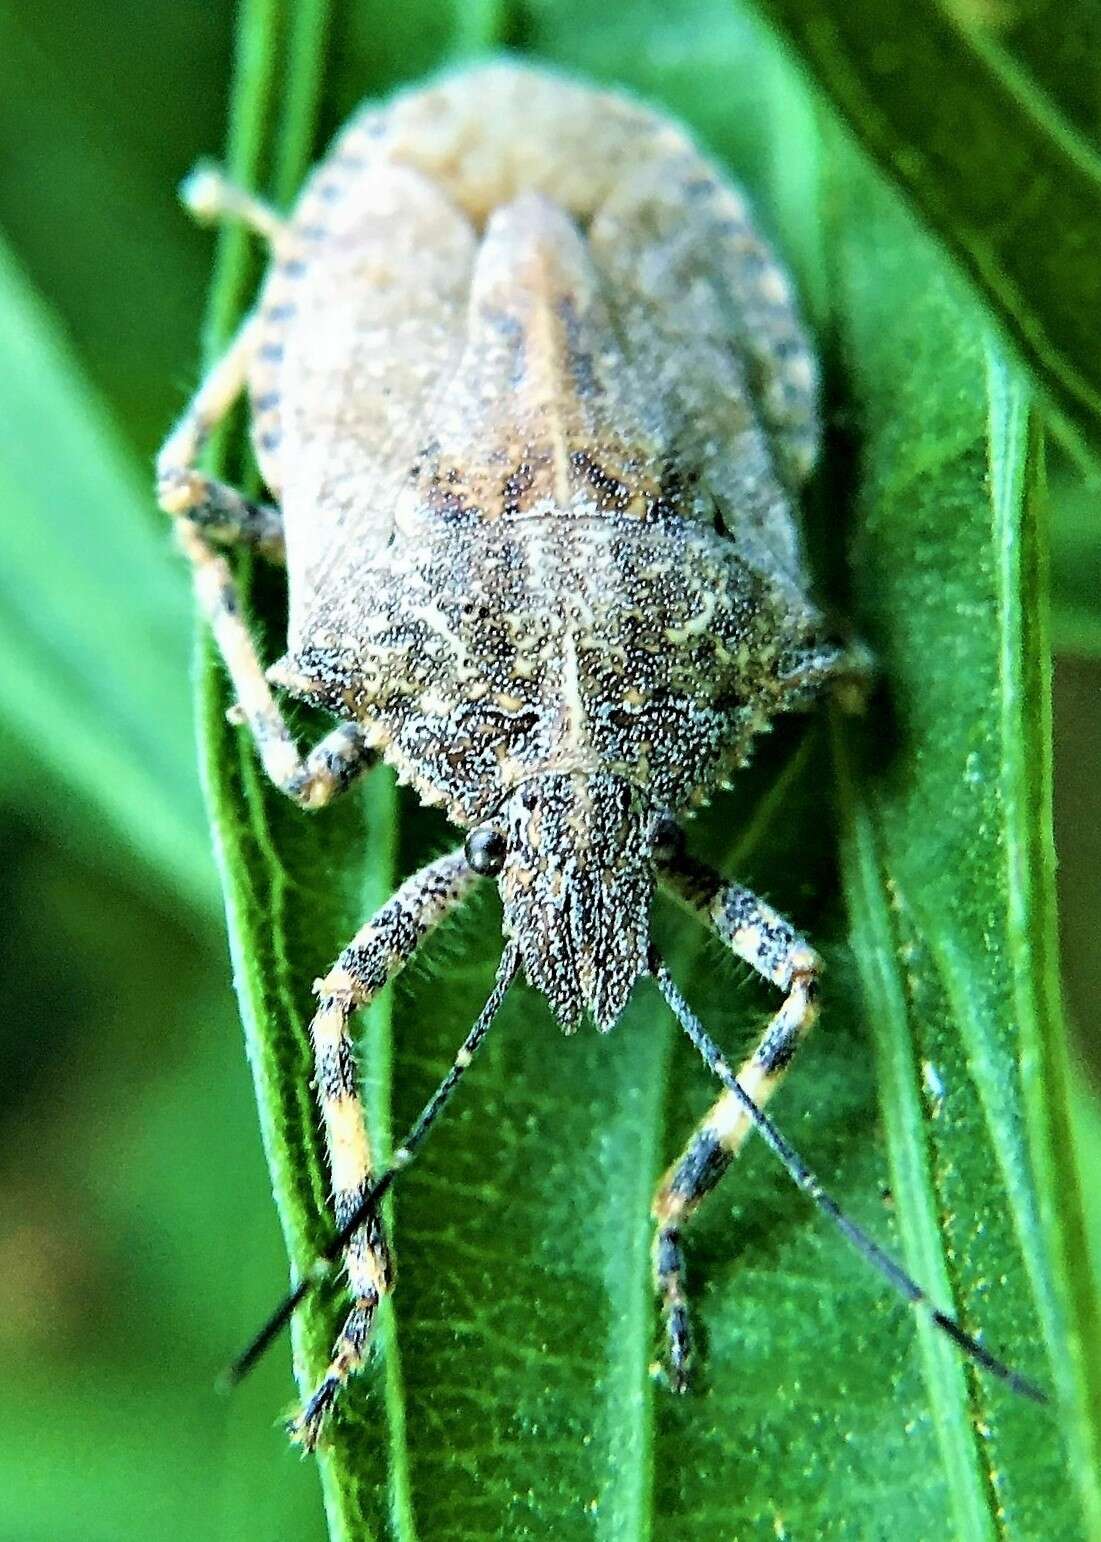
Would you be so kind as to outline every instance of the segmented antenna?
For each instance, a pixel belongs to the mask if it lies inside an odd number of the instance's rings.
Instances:
[[[853,1246],[878,1271],[912,1307],[926,1310],[934,1324],[966,1355],[1016,1393],[1042,1405],[1050,1400],[1040,1387],[990,1353],[952,1317],[935,1307],[926,1293],[868,1234],[848,1217],[740,1083],[715,1042],[711,1039],[672,979],[663,961],[654,951],[650,967],[665,1000],[708,1067],[736,1099],[774,1155],[779,1159],[798,1188],[830,1219]]]
[[[256,1364],[291,1319],[295,1311],[329,1275],[352,1237],[374,1212],[398,1174],[410,1165],[435,1119],[449,1099],[488,1032],[519,966],[519,952],[510,944],[502,954],[495,983],[478,1018],[457,1053],[451,1068],[422,1110],[401,1145],[396,1149],[390,1166],[381,1172],[345,1223],[331,1239],[296,1286],[284,1298],[243,1351],[228,1366],[219,1379],[219,1386],[227,1391],[238,1385]]]

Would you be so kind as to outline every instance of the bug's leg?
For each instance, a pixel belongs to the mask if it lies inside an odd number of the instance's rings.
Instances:
[[[277,787],[305,807],[319,807],[330,801],[372,762],[373,754],[358,725],[345,723],[328,735],[303,760],[277,705],[250,632],[242,615],[237,586],[229,565],[210,544],[246,544],[273,561],[283,561],[283,523],[278,509],[254,502],[199,469],[198,462],[207,439],[241,394],[259,338],[261,319],[254,315],[247,318],[226,352],[203,380],[192,402],[157,457],[157,491],[160,507],[174,518],[179,545],[191,562],[197,597],[231,677],[237,697],[233,718],[247,722],[267,775]]]
[[[866,712],[875,681],[875,664],[870,650],[858,640],[850,639],[838,664],[832,672],[831,689],[834,701],[838,709],[847,716],[860,717]]]
[[[236,583],[227,561],[212,550],[200,532],[186,519],[177,520],[178,541],[192,564],[196,594],[232,681],[237,700],[230,718],[248,725],[266,774],[281,791],[305,808],[321,808],[344,790],[375,758],[359,724],[345,722],[324,737],[305,758],[301,755],[273,695],[251,633],[241,613]]]
[[[409,878],[345,948],[334,967],[316,986],[319,1004],[310,1029],[314,1052],[316,1089],[323,1120],[338,1229],[352,1220],[370,1185],[372,1164],[349,1026],[353,1011],[369,1003],[409,960],[431,930],[465,897],[476,878],[460,850],[432,863]],[[333,1348],[331,1364],[301,1413],[288,1427],[294,1441],[314,1450],[325,1422],[349,1377],[363,1364],[379,1302],[392,1286],[392,1268],[380,1217],[375,1213],[352,1237],[343,1255],[353,1304]]]
[[[274,246],[278,245],[287,230],[286,221],[266,203],[249,192],[230,181],[218,167],[204,162],[195,167],[180,186],[180,196],[185,206],[199,223],[211,224],[223,219],[236,220]]]
[[[320,807],[340,792],[371,762],[371,752],[358,725],[345,724],[324,738],[304,761],[279,710],[240,606],[237,584],[227,561],[211,548],[211,540],[246,542],[268,557],[282,559],[282,525],[278,510],[254,503],[196,468],[206,438],[232,406],[243,388],[258,326],[256,317],[247,318],[228,350],[203,381],[190,407],[160,452],[157,465],[157,488],[159,505],[174,518],[179,545],[191,562],[196,594],[232,680],[238,700],[233,716],[247,722],[266,772],[275,785],[305,807]]]
[[[158,499],[162,508],[174,518],[179,545],[191,562],[196,594],[232,680],[237,698],[234,717],[247,722],[266,773],[276,786],[305,807],[319,807],[330,801],[370,764],[373,755],[358,725],[345,723],[328,735],[303,759],[280,712],[241,609],[236,582],[228,562],[211,547],[210,539],[246,541],[269,558],[282,557],[282,529],[279,511],[246,501],[241,494],[197,470],[196,464],[206,438],[240,395],[255,340],[257,319],[248,318],[228,350],[203,381],[191,406],[161,451],[157,468]]]
[[[818,979],[821,965],[818,956],[790,924],[748,890],[681,855],[663,870],[663,880],[676,896],[704,918],[728,947],[786,995],[780,1008],[767,1025],[756,1048],[737,1073],[738,1081],[760,1108],[766,1104],[817,1017]],[[657,1226],[653,1250],[654,1285],[660,1297],[667,1336],[667,1366],[670,1385],[678,1392],[686,1389],[691,1345],[688,1310],[684,1287],[683,1228],[700,1203],[723,1176],[753,1126],[731,1092],[720,1097],[694,1131],[682,1154],[665,1175],[654,1198],[653,1213]]]
[[[271,561],[283,561],[282,517],[276,508],[253,502],[234,489],[202,472],[197,464],[209,436],[233,406],[243,390],[250,360],[257,344],[258,320],[252,315],[244,323],[222,358],[214,365],[200,385],[192,401],[158,455],[156,473],[157,496],[160,507],[175,518],[185,520],[218,544],[247,544]]]
[[[250,500],[234,489],[202,472],[197,462],[211,432],[229,412],[244,388],[251,360],[260,343],[258,318],[250,315],[227,350],[201,384],[189,408],[161,450],[157,465],[157,488],[160,507],[173,516],[186,518],[219,545],[248,545],[273,562],[284,561],[282,519],[277,508]],[[201,164],[184,181],[180,194],[191,213],[204,224],[223,218],[237,219],[263,238],[278,252],[286,242],[287,223],[265,203],[228,181],[217,168]]]

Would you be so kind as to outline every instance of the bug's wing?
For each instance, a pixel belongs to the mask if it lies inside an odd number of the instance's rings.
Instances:
[[[398,490],[409,478],[425,434],[426,403],[454,370],[463,346],[464,316],[477,238],[469,222],[437,188],[418,172],[382,161],[325,196],[314,183],[300,203],[291,232],[301,242],[276,266],[261,302],[261,313],[285,317],[275,338],[262,347],[252,382],[254,404],[278,411],[271,449],[259,442],[262,470],[280,497],[285,529],[292,652],[307,637],[319,613],[361,589],[367,569],[391,540]]]
[[[631,358],[647,367],[659,390],[677,464],[704,491],[741,552],[761,572],[787,576],[800,588],[803,572],[794,496],[816,457],[818,437],[816,368],[785,274],[749,222],[741,197],[693,153],[646,167],[616,190],[591,224],[588,243],[612,304],[616,327]]]

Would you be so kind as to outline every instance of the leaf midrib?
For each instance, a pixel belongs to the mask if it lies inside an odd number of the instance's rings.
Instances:
[[[256,187],[276,98],[283,112],[275,140],[279,197],[288,199],[309,162],[320,93],[325,51],[315,45],[327,22],[327,0],[305,0],[296,17],[285,65],[286,75],[282,93],[277,88],[278,27],[283,14],[281,0],[244,0],[239,17],[226,158],[230,175],[247,187]],[[256,979],[256,960],[235,957],[238,982],[250,998],[244,1012],[246,1035],[258,1034],[253,1050],[259,1075],[270,1049],[260,1030],[265,988],[274,995],[288,1034],[296,1030],[297,1014],[286,944],[287,875],[271,841],[251,749],[238,745],[245,803],[252,838],[260,851],[273,967],[267,980]],[[208,362],[219,353],[242,311],[249,259],[245,233],[231,225],[221,233],[208,313]],[[382,1324],[383,1335],[391,1341],[384,1372],[390,1446],[391,1512],[399,1537],[414,1541],[395,1327],[392,1317]],[[356,1505],[356,1489],[335,1472],[333,1455],[322,1455],[321,1470],[330,1535],[348,1535],[346,1522]],[[232,944],[249,932],[248,906],[257,903],[257,895],[243,891],[225,855],[227,835],[219,840]],[[303,1233],[298,1205],[286,1202],[289,1187],[283,1189],[278,1207],[291,1256],[307,1257],[312,1240]],[[261,1097],[261,1120],[269,1164],[278,1191],[278,1173],[287,1167],[286,1132],[274,1132],[264,1114],[265,1099]],[[218,710],[217,666],[206,643],[198,683],[200,709]],[[375,1009],[376,1033],[385,1039],[389,1055],[390,1011],[388,994]],[[301,1107],[309,1088],[296,1089],[298,1111],[307,1129],[314,1109]],[[386,883],[393,863],[384,859],[370,868],[374,877]],[[219,816],[212,802],[213,824],[219,827]],[[315,1195],[319,1214],[326,1196]]]
[[[935,1200],[905,987],[899,971],[900,943],[883,899],[884,877],[876,850],[873,813],[858,796],[840,732],[834,732],[839,799],[849,832],[845,864],[854,928],[854,949],[865,954],[864,972],[878,1073],[879,1094],[884,1113],[892,1189],[899,1201],[896,1211],[905,1260],[932,1298],[947,1304],[954,1300]],[[959,1356],[923,1313],[918,1319],[922,1366],[953,1511],[960,1536],[989,1538],[999,1533],[996,1496],[992,1493],[976,1435],[965,1371]]]

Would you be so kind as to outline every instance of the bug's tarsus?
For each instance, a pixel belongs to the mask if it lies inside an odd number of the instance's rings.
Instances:
[[[667,1386],[674,1394],[682,1395],[688,1391],[691,1378],[693,1354],[693,1340],[686,1300],[679,1288],[675,1292],[667,1291],[663,1305],[663,1319],[666,1333],[667,1357],[664,1369]],[[682,1262],[677,1271],[678,1287],[683,1275]],[[677,1233],[674,1245],[680,1250],[680,1239]]]
[[[308,1272],[282,1300],[243,1351],[225,1369],[218,1381],[219,1389],[229,1391],[243,1380],[293,1317],[295,1311],[329,1275],[352,1238],[374,1214],[397,1176],[411,1164],[434,1122],[449,1099],[488,1033],[518,968],[518,952],[509,945],[500,959],[495,984],[477,1019],[460,1048],[451,1067],[397,1149],[392,1164],[378,1175],[346,1220],[322,1250]],[[336,1398],[342,1378],[331,1372],[321,1382],[298,1419],[289,1421],[287,1430],[312,1447]]]
[[[932,1305],[926,1292],[857,1224],[849,1219],[768,1116],[763,1113],[741,1085],[715,1041],[711,1039],[677,987],[660,957],[653,951],[650,969],[667,1004],[710,1070],[736,1098],[771,1151],[778,1158],[794,1182],[835,1225],[863,1257],[915,1308],[924,1308],[938,1328],[970,1359],[1007,1385],[1014,1392],[1042,1406],[1049,1401],[1046,1391],[996,1357],[949,1315]]]
[[[291,1441],[300,1446],[305,1454],[317,1449],[324,1427],[335,1405],[345,1379],[343,1375],[330,1372],[322,1380],[306,1404],[301,1413],[284,1421],[284,1429]]]
[[[185,207],[200,224],[212,224],[223,219],[236,219],[251,231],[274,245],[286,234],[286,223],[280,215],[263,201],[231,181],[218,165],[201,160],[179,185],[179,196]]]

